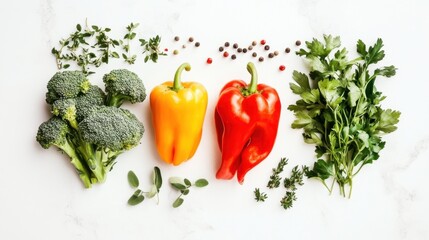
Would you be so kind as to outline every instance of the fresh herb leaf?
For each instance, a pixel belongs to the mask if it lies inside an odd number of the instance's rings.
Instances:
[[[292,207],[293,206],[293,202],[297,200],[296,195],[294,191],[287,191],[285,195],[281,200],[280,203],[282,207],[286,210]]]
[[[280,184],[281,178],[279,175],[283,170],[284,166],[286,166],[288,163],[288,159],[284,158],[281,158],[276,168],[273,168],[272,171],[273,172],[267,185],[267,187],[271,189],[274,188],[278,188]]]
[[[144,196],[142,191],[138,189],[138,190],[135,191],[133,195],[129,198],[128,203],[129,205],[134,206],[140,203],[144,200]]]
[[[196,180],[195,185],[197,187],[201,187],[199,188],[207,186],[209,184],[207,180],[202,178],[203,179],[200,179]]]
[[[129,171],[127,177],[128,177],[128,181],[131,187],[136,188],[139,186],[139,180],[138,178],[133,171]]]
[[[184,200],[185,199],[178,197],[180,198],[178,198],[173,202],[172,206],[175,208],[177,208],[183,204]]]
[[[162,185],[162,178],[160,169],[156,166],[155,165],[153,172],[153,185],[156,186],[157,191],[158,193]]]
[[[266,193],[262,192],[261,193],[259,188],[255,188],[254,192],[255,198],[256,201],[259,202],[264,202],[268,197]]]

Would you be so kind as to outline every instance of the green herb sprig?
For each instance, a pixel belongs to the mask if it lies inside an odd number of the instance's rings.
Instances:
[[[285,177],[283,181],[283,185],[286,190],[285,196],[280,200],[280,204],[285,210],[290,208],[293,206],[293,202],[297,201],[296,193],[298,186],[302,186],[304,183],[304,179],[303,181],[304,176],[309,170],[307,166],[303,166],[302,165],[300,169],[298,165],[292,168],[291,173],[289,177]],[[280,184],[282,178],[280,175],[283,171],[284,167],[288,164],[288,158],[281,158],[276,168],[273,168],[272,171],[273,172],[267,185],[267,188],[271,189],[278,188]],[[255,188],[254,193],[255,198],[254,199],[258,202],[264,202],[269,197],[265,192],[261,192],[259,188]]]
[[[129,205],[134,206],[139,204],[145,200],[145,194],[147,198],[153,198],[156,194],[157,198],[157,202],[159,203],[159,192],[162,185],[162,179],[161,172],[159,168],[155,166],[152,173],[152,186],[150,191],[149,192],[145,192],[140,189],[137,189],[139,186],[139,180],[135,173],[133,171],[129,171],[127,176],[130,186],[135,189],[136,189],[135,191],[131,197],[129,198],[128,203]]]
[[[256,201],[259,202],[264,202],[268,197],[266,193],[262,192],[261,193],[259,188],[255,188],[254,192],[255,198]]]
[[[125,53],[122,53],[122,56],[126,62],[130,64],[134,64],[136,60],[137,56],[137,55],[134,54],[132,56],[130,52],[131,45],[130,47],[130,42],[135,38],[137,34],[136,34],[135,30],[139,25],[139,23],[131,23],[125,28],[127,29],[127,33],[124,35],[123,40],[120,40],[120,43]]]
[[[172,177],[169,180],[169,181],[172,187],[177,190],[181,193],[172,204],[173,207],[176,208],[182,205],[184,201],[185,200],[181,197],[184,195],[188,195],[190,191],[190,187],[193,186],[200,188],[207,186],[210,183],[205,179],[203,178],[196,180],[193,185],[190,180],[186,178]]]
[[[346,186],[350,187],[347,196],[350,198],[352,193],[353,177],[361,171],[362,167],[373,162],[379,158],[380,151],[384,148],[385,143],[382,139],[382,135],[393,132],[397,129],[396,125],[399,121],[400,112],[389,109],[383,109],[380,104],[385,98],[375,87],[375,81],[377,77],[393,77],[396,73],[396,68],[392,66],[377,67],[373,66],[382,60],[385,56],[382,39],[377,39],[376,43],[368,48],[360,39],[356,45],[358,57],[350,61],[347,56],[349,52],[344,48],[340,48],[341,44],[340,37],[333,37],[329,35],[324,35],[323,42],[316,39],[310,42],[306,42],[307,49],[300,49],[296,54],[304,57],[308,60],[310,67],[309,78],[306,74],[296,71],[292,72],[295,83],[290,84],[291,91],[301,97],[295,104],[289,106],[288,109],[294,112],[296,118],[292,125],[294,129],[303,129],[303,135],[305,143],[314,144],[317,160],[314,164],[313,168],[306,173],[307,177],[319,179],[331,194],[335,183],[339,185],[340,194],[346,198]],[[330,188],[326,182],[329,178],[333,179]]]
[[[103,64],[108,64],[111,59],[119,59],[121,54],[127,64],[134,64],[137,58],[137,54],[132,54],[130,50],[132,41],[136,38],[137,34],[134,30],[140,25],[137,23],[130,23],[126,28],[127,32],[123,38],[118,40],[110,36],[111,29],[94,25],[88,25],[86,20],[84,27],[80,24],[76,24],[76,30],[67,37],[59,41],[59,47],[52,48],[51,53],[56,57],[56,65],[59,70],[69,68],[73,62],[87,75],[92,74],[91,67],[97,68]],[[161,42],[161,38],[158,36],[149,38],[149,40],[141,39],[138,41],[147,43],[143,47],[143,53],[146,54],[145,63],[149,60],[156,62],[159,56],[165,56],[166,54],[160,50],[159,46]]]
[[[276,168],[273,168],[272,171],[273,172],[267,185],[267,187],[271,189],[276,188],[278,188],[280,184],[281,178],[279,175],[283,170],[284,168],[288,163],[288,159],[284,158],[281,158]]]

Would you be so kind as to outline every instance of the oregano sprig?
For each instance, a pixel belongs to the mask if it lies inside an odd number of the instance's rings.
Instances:
[[[267,185],[267,187],[271,189],[274,188],[278,188],[280,184],[281,178],[279,175],[283,170],[284,166],[286,166],[288,163],[288,159],[284,158],[281,158],[277,166],[277,167],[272,169],[273,174],[270,177],[270,179]]]

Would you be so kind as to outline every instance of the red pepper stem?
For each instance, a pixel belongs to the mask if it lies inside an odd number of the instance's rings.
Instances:
[[[252,62],[249,62],[247,65],[247,69],[248,71],[251,75],[251,81],[249,85],[249,87],[247,93],[249,95],[253,94],[253,93],[257,92],[258,77],[257,74],[255,66]]]
[[[173,91],[177,91],[184,87],[183,86],[181,83],[181,75],[183,70],[190,71],[191,69],[191,67],[189,63],[182,63],[184,64],[180,65],[175,74],[174,78],[173,87],[171,88]]]

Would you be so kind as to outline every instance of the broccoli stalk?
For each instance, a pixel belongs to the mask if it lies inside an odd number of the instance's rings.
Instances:
[[[82,162],[75,150],[73,142],[68,139],[68,136],[71,132],[67,123],[61,119],[57,117],[53,117],[40,125],[36,138],[43,148],[47,149],[52,146],[56,146],[58,148],[64,153],[68,155],[70,159],[72,164],[76,169],[85,187],[89,188],[91,185],[90,175],[87,169]]]

